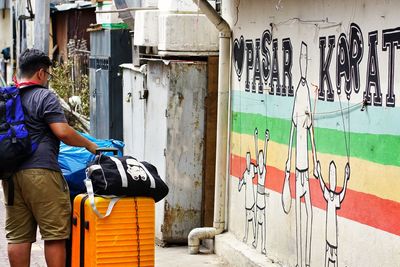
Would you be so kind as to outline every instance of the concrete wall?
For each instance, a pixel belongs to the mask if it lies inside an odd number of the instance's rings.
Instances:
[[[0,11],[0,26],[2,30],[2,34],[0,35],[4,38],[0,38],[0,46],[1,50],[2,48],[10,46],[12,41],[11,36],[11,29],[10,10],[8,9],[4,10],[2,8]]]
[[[335,261],[340,266],[398,266],[400,259],[400,153],[399,99],[400,87],[399,63],[400,33],[398,18],[399,1],[316,1],[310,0],[292,1],[243,1],[224,1],[223,14],[233,30],[232,73],[232,122],[231,129],[228,228],[236,237],[255,249],[289,266],[332,266]],[[320,161],[320,173],[316,167]]]

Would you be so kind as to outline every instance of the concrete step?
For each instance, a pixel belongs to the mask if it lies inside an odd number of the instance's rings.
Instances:
[[[215,236],[215,253],[222,258],[227,262],[228,266],[237,267],[280,267],[285,266],[270,258],[266,255],[261,254],[261,252],[256,250],[248,245],[240,241],[232,234],[228,232]]]

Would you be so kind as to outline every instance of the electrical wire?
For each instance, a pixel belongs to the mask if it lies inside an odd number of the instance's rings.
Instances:
[[[335,109],[335,110],[323,112],[315,112],[314,115],[315,120],[318,120],[318,117],[321,117],[327,115],[331,115],[336,114],[340,115],[342,111],[341,109]],[[359,108],[365,107],[365,100],[358,102],[350,106],[348,106],[348,110],[344,115],[351,112],[351,111],[361,109]],[[256,104],[260,103],[260,102],[266,105],[265,100],[257,100],[253,99],[255,98],[242,96],[239,98],[244,99],[245,99]],[[309,113],[305,113],[304,115],[298,115],[298,117],[310,116],[309,115]]]

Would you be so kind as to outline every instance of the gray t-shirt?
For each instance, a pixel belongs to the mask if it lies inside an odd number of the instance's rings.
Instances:
[[[65,123],[67,122],[61,105],[56,95],[48,89],[42,88],[21,88],[21,98],[22,104],[25,109],[25,122],[32,140],[39,143],[37,150],[19,167],[19,170],[26,169],[34,169],[43,168],[57,171],[61,171],[58,162],[58,158],[60,141],[58,139],[52,132],[49,126],[50,123]]]

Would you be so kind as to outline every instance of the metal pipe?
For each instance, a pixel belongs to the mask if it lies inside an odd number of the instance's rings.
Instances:
[[[231,40],[231,31],[229,25],[214,9],[206,0],[192,0],[215,26],[220,31],[219,36],[219,62],[218,85],[217,135],[216,148],[215,192],[214,203],[214,217],[213,228],[197,228],[192,230],[189,235],[189,254],[198,254],[201,239],[212,238],[221,233],[225,230],[225,205],[228,170],[228,159],[227,154],[228,147],[229,103],[230,98],[229,83],[230,56]]]
[[[219,31],[221,34],[221,32],[227,34],[230,38],[231,32],[231,30],[229,25],[218,13],[206,0],[191,0],[198,6],[202,13],[206,15],[209,20],[214,24]]]
[[[191,254],[198,254],[200,245],[200,240],[213,238],[216,234],[216,228],[212,227],[206,227],[202,228],[198,228],[194,229],[190,232],[188,236],[188,240],[189,246],[188,246],[190,255]]]

